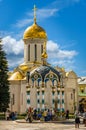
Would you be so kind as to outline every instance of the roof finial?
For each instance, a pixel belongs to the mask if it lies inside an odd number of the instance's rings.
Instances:
[[[34,4],[34,9],[33,7],[34,13],[34,23],[36,23],[36,11],[37,9],[35,5]]]
[[[46,42],[45,40],[43,47],[43,51],[42,55],[41,55],[44,66],[46,64],[46,60],[48,56],[46,50]]]

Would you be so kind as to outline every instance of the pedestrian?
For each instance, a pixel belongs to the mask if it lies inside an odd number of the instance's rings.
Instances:
[[[66,119],[69,119],[69,110],[67,110],[66,113]]]
[[[10,111],[8,109],[5,114],[6,120],[9,120],[10,118]]]
[[[15,119],[17,119],[18,115],[17,111],[15,111]]]
[[[75,114],[75,128],[79,128],[80,121],[79,112],[76,111]]]
[[[86,128],[86,110],[83,115],[83,121],[84,119],[83,123],[84,121],[84,125]]]
[[[30,120],[29,121],[29,123],[32,123],[32,119],[33,121],[32,116],[32,108],[31,107],[28,109],[26,121]]]
[[[43,113],[44,119],[44,121],[47,121],[47,110],[45,109]]]

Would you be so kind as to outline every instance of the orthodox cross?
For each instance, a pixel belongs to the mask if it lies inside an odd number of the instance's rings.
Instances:
[[[34,9],[33,7],[34,13],[34,23],[36,23],[36,11],[37,9],[35,5],[34,4]]]

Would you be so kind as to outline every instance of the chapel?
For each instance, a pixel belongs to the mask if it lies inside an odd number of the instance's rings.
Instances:
[[[49,63],[47,61],[48,56],[47,51],[47,47],[46,49],[48,39],[48,35],[44,29],[40,26],[38,25],[36,15],[36,8],[34,5],[34,16],[33,23],[31,26],[27,27],[25,31],[24,30],[23,39],[22,37],[24,44],[24,63],[21,64],[16,67],[13,71],[9,73],[10,91],[10,102],[9,107],[11,111],[16,111],[19,113],[25,113],[28,108],[30,107],[34,108],[38,110],[50,109],[54,109],[58,111],[64,111],[69,110],[71,113],[74,112],[74,111],[78,105],[78,92],[77,88],[78,88],[77,80],[77,76],[75,72],[71,70],[68,72],[66,72],[64,68],[58,67],[59,66],[54,67]]]

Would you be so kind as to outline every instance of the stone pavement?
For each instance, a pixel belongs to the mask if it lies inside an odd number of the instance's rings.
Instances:
[[[76,129],[73,121],[74,120],[71,120],[63,122],[48,122],[50,123],[46,122],[48,123],[42,122],[38,122],[34,121],[33,123],[24,122],[26,121],[22,120],[18,121],[20,120],[16,121],[0,121],[0,130],[77,130],[77,127]],[[86,126],[85,128],[83,124],[80,124],[80,128],[78,129],[82,130],[86,130]]]

